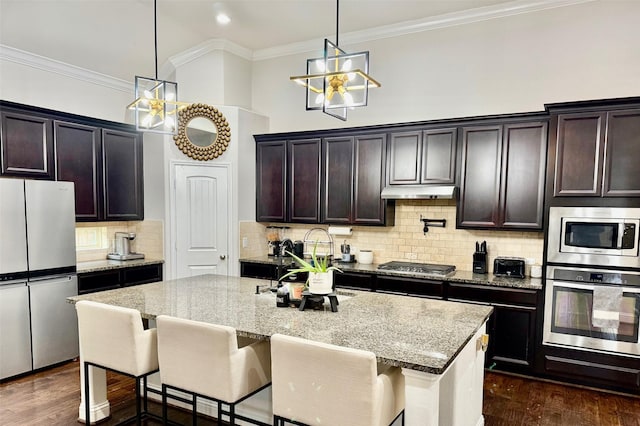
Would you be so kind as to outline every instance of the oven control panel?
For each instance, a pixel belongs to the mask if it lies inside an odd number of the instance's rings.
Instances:
[[[552,279],[557,280],[577,282],[596,283],[603,283],[636,286],[640,286],[640,272],[626,271],[605,271],[584,269],[568,268],[560,268],[556,267],[554,269]]]

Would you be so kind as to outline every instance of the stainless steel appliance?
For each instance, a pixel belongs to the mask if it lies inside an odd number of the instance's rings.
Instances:
[[[136,233],[115,232],[115,236],[113,244],[113,248],[110,253],[106,254],[108,259],[125,261],[125,260],[144,259],[144,254],[135,252],[132,247],[134,241],[136,237]]]
[[[396,273],[415,275],[446,277],[455,273],[456,267],[453,265],[446,265],[397,261],[392,261],[378,265],[378,269],[392,271]]]
[[[545,345],[559,346],[583,350],[596,351],[640,357],[639,319],[640,315],[640,272],[589,268],[557,266],[548,266],[547,271],[543,339]]]
[[[78,356],[78,342],[77,321],[74,306],[66,302],[67,297],[77,295],[74,193],[73,183],[0,178],[0,284],[0,379],[9,377],[73,358]]]
[[[551,207],[549,217],[547,261],[551,263],[594,265],[609,267],[640,268],[640,208],[575,207]]]

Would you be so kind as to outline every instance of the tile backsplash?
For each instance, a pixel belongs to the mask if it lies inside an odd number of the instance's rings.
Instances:
[[[152,259],[164,259],[164,225],[162,221],[146,220],[142,221],[104,222],[76,223],[76,228],[89,227],[107,227],[107,235],[109,239],[113,238],[115,232],[131,232],[136,233],[136,237],[134,241],[134,247],[135,251],[145,254],[145,258]],[[85,250],[76,252],[76,258],[77,262],[100,260],[105,260],[110,249]]]
[[[476,241],[486,241],[488,249],[488,267],[491,274],[495,256],[512,256],[523,257],[531,262],[541,264],[543,252],[543,232],[467,230],[456,229],[456,209],[455,200],[397,200],[395,210],[395,225],[386,227],[353,226],[351,236],[334,236],[334,253],[339,256],[340,244],[346,239],[356,256],[359,249],[371,249],[374,254],[374,263],[382,263],[393,260],[411,261],[455,265],[458,270],[472,271],[472,259]],[[265,255],[267,253],[266,224],[251,222],[240,222],[240,258],[246,258]],[[311,225],[285,224],[291,228],[282,231],[282,237],[294,240],[303,240],[307,231],[315,227],[327,228],[327,225]],[[428,232],[424,235],[422,218],[446,219],[446,228],[430,227]],[[243,247],[243,237],[247,245]]]

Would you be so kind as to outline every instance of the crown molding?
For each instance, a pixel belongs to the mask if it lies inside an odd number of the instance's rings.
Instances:
[[[253,60],[253,55],[251,50],[230,41],[223,39],[210,39],[169,58],[168,63],[164,63],[163,70],[167,75],[169,70],[168,68],[170,64],[175,69],[199,58],[211,52],[220,51],[229,52],[249,61]]]
[[[381,39],[396,37],[421,32],[462,25],[521,14],[591,2],[596,0],[516,0],[516,1],[459,12],[450,13],[427,18],[409,21],[358,31],[340,34],[341,46]],[[318,39],[305,41],[253,51],[252,60],[263,60],[318,50]]]
[[[0,45],[0,60],[12,62],[22,65],[41,70],[54,73],[111,89],[129,93],[132,93],[134,89],[134,84],[130,82],[66,63],[1,44]]]

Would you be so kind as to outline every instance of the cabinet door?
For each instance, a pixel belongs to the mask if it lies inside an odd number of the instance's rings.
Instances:
[[[463,128],[462,147],[462,168],[460,198],[458,203],[457,216],[458,227],[497,227],[499,221],[500,165],[502,138],[502,126],[467,127]]]
[[[353,186],[354,154],[354,137],[338,137],[336,138],[326,138],[323,142],[323,147],[322,218],[323,223],[350,223],[352,219]]]
[[[287,168],[286,141],[278,141],[274,142],[265,142],[256,144],[256,221],[261,222],[284,222],[286,219],[286,176]]]
[[[640,110],[631,110],[608,112],[607,117],[606,164],[604,170],[604,185],[603,196],[640,197]]]
[[[504,125],[504,135],[502,165],[501,211],[501,223],[503,228],[522,228],[541,229],[543,213],[545,165],[547,141],[547,122],[532,122],[530,123]]]
[[[104,220],[142,220],[144,216],[143,211],[143,167],[142,136],[137,133],[103,129],[102,133],[103,175],[103,189],[105,198],[104,211]]]
[[[320,156],[321,140],[315,139],[293,140],[288,142],[289,168],[289,189],[288,193],[289,217],[290,222],[315,223],[320,223]]]
[[[457,128],[448,128],[446,129],[439,129],[425,130],[423,133],[422,148],[421,175],[421,183],[426,184],[453,184],[455,180],[456,147],[457,139]]]
[[[524,370],[530,370],[533,364],[535,335],[536,311],[535,307],[525,307],[502,305],[495,305],[490,326],[490,339],[487,360],[488,365],[496,363],[499,369],[504,364]]]
[[[557,133],[557,143],[554,196],[601,196],[602,168],[602,160],[604,152],[604,144],[605,132],[604,125],[606,117],[605,113],[595,112],[590,113],[562,114],[558,116]]]
[[[385,167],[386,135],[359,136],[355,137],[354,180],[353,224],[384,225],[386,220],[386,211],[387,201],[380,198],[385,180]]]
[[[2,175],[32,178],[54,179],[53,154],[53,143],[52,120],[46,118],[17,113],[10,111],[2,111],[1,116],[1,128],[0,135]]]
[[[76,221],[99,221],[103,219],[102,213],[103,209],[103,195],[101,185],[101,172],[102,162],[100,158],[101,148],[100,129],[92,126],[56,121],[54,125],[54,133],[56,150],[56,180],[75,182],[75,203]]]
[[[389,173],[389,184],[416,184],[420,183],[420,164],[422,144],[422,131],[415,131],[411,132],[403,132],[393,133],[390,135],[388,167]]]

